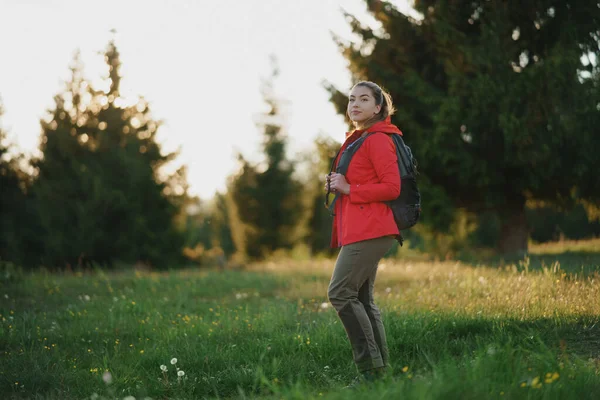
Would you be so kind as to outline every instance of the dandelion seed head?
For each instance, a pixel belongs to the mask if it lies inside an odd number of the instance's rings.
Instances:
[[[166,372],[167,370],[167,366],[165,365],[161,365],[160,368],[163,372]]]
[[[174,365],[177,363],[177,358],[172,358],[170,362],[173,366]]]
[[[108,385],[112,383],[112,375],[109,371],[105,371],[102,376],[103,381]]]
[[[178,377],[181,377],[185,375],[185,372],[183,370],[179,370],[177,373]]]

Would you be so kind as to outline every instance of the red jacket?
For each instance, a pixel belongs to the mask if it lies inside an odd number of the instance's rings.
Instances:
[[[402,135],[401,131],[393,124],[389,116],[385,121],[378,122],[366,130],[368,133],[377,132],[367,138],[353,156],[348,168],[346,179],[350,186],[350,191],[349,195],[340,194],[335,206],[332,230],[331,247],[338,247],[364,240],[390,235],[398,235],[399,231],[395,223],[391,209],[383,202],[397,198],[400,193],[400,179],[395,146],[389,134],[397,133]],[[347,134],[345,142],[342,146],[342,151],[351,143],[359,138],[365,130],[356,130]],[[336,161],[336,166],[342,153],[341,151]]]

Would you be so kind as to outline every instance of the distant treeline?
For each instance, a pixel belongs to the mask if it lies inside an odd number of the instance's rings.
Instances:
[[[352,44],[334,37],[348,63],[354,81],[373,80],[390,91],[398,109],[392,120],[401,128],[419,163],[419,183],[423,198],[423,218],[419,225],[406,233],[407,246],[444,255],[472,247],[489,247],[504,253],[524,253],[529,240],[577,239],[600,235],[600,137],[600,74],[598,69],[600,9],[595,1],[582,1],[575,7],[546,0],[526,7],[486,1],[454,2],[440,1],[414,2],[420,18],[407,17],[388,3],[367,1],[368,9],[381,26],[375,31],[348,14],[347,19],[357,38]],[[227,179],[227,190],[204,202],[188,195],[186,167],[166,176],[164,169],[178,154],[164,154],[155,138],[162,122],[153,119],[149,104],[142,98],[130,105],[120,95],[120,56],[114,41],[105,50],[109,89],[99,90],[84,78],[78,54],[73,58],[71,78],[41,121],[40,157],[25,161],[23,156],[13,156],[4,131],[0,131],[0,261],[33,268],[41,266],[52,268],[140,263],[160,268],[195,262],[204,265],[242,263],[276,254],[333,255],[329,242],[331,218],[323,204],[322,178],[341,143],[321,135],[310,151],[293,159],[287,155],[285,128],[275,93],[276,69],[261,89],[268,108],[261,124],[264,160],[259,164],[250,163],[239,153],[239,170]],[[347,87],[340,90],[327,82],[323,84],[340,115],[345,115]]]

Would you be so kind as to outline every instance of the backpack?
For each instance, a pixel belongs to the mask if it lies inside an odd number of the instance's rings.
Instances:
[[[401,182],[401,191],[399,197],[393,200],[384,202],[391,208],[397,226],[400,231],[410,228],[418,222],[421,212],[421,196],[416,182],[417,168],[417,163],[410,148],[404,142],[401,135],[392,133],[391,137],[395,145]],[[369,136],[374,133],[369,134],[356,140],[345,149],[340,158],[335,172],[346,175],[351,160],[354,154]],[[330,205],[328,204],[329,196],[328,190],[325,204],[333,216],[334,205],[340,193],[336,193],[335,197]],[[339,154],[339,150],[332,162],[329,174],[333,172],[335,162]],[[402,246],[402,238],[399,234],[397,238]]]

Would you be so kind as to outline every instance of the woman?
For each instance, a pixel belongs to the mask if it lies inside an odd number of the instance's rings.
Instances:
[[[363,81],[356,84],[351,91],[346,113],[355,127],[354,131],[348,132],[340,153],[357,139],[370,134],[353,156],[346,174],[333,173],[326,177],[325,189],[340,195],[335,204],[331,247],[341,247],[328,289],[328,297],[344,326],[352,348],[354,361],[360,374],[349,387],[354,386],[364,380],[372,381],[382,376],[388,365],[388,351],[385,332],[380,312],[373,300],[373,291],[378,263],[390,248],[399,232],[391,210],[384,202],[398,198],[400,191],[400,178],[395,147],[390,134],[402,134],[400,130],[391,123],[391,116],[395,110],[390,95],[373,82]]]

